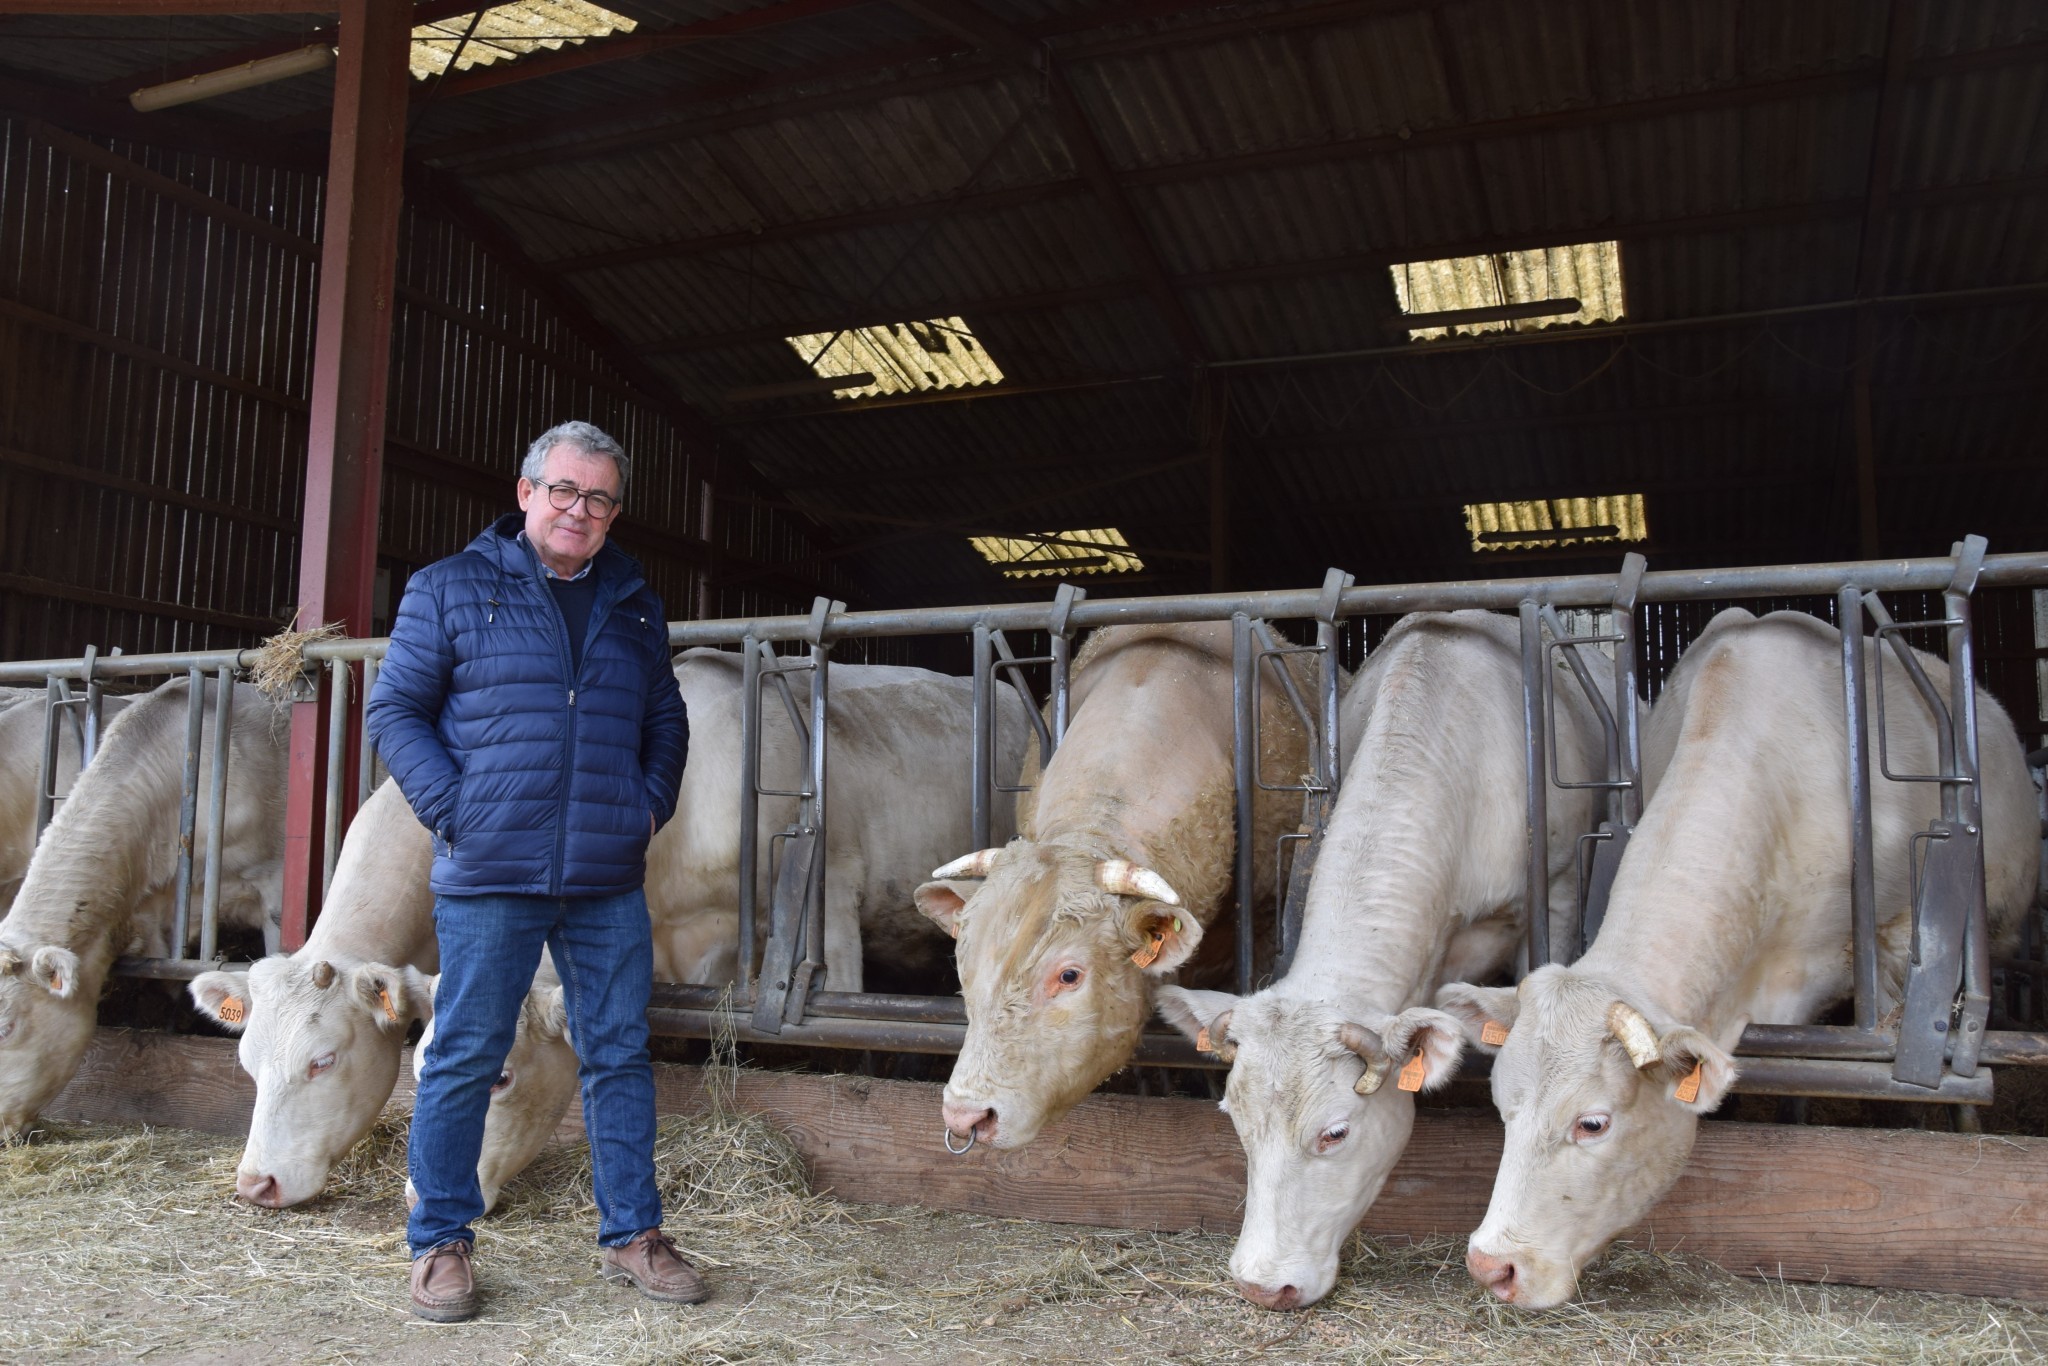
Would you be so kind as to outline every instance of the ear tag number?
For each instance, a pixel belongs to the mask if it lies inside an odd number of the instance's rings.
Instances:
[[[1427,1072],[1422,1049],[1418,1048],[1415,1054],[1400,1070],[1397,1080],[1398,1089],[1408,1092],[1420,1092]]]
[[[387,1019],[392,1022],[396,1022],[400,1018],[395,1008],[387,987],[380,986],[378,994],[379,1003]]]
[[[245,1007],[243,1001],[237,996],[230,995],[222,999],[217,1008],[217,1015],[221,1021],[231,1024],[241,1023],[245,1017]]]
[[[1489,1019],[1483,1025],[1480,1036],[1482,1044],[1489,1046],[1500,1046],[1505,1044],[1508,1039],[1510,1030],[1499,1022]]]
[[[1702,1078],[1702,1064],[1696,1062],[1693,1068],[1678,1084],[1674,1092],[1675,1097],[1680,1103],[1691,1104],[1697,1102]]]
[[[1198,1051],[1205,1053],[1212,1052],[1209,1028],[1205,1025],[1199,1029],[1195,1044]]]

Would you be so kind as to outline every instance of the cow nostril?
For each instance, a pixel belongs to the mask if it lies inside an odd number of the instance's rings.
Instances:
[[[1299,1308],[1301,1301],[1299,1288],[1291,1284],[1270,1288],[1255,1282],[1239,1278],[1237,1282],[1240,1293],[1249,1300],[1267,1309],[1284,1311]]]
[[[996,1133],[998,1123],[996,1110],[990,1106],[972,1126],[973,1130],[984,1139],[993,1139]]]

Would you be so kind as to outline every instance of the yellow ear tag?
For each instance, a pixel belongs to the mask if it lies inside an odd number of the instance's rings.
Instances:
[[[1408,1092],[1420,1092],[1427,1072],[1422,1049],[1418,1048],[1415,1054],[1401,1069],[1397,1079],[1398,1089]]]
[[[1503,1046],[1509,1037],[1509,1029],[1497,1021],[1487,1019],[1481,1030],[1481,1043],[1488,1046]]]
[[[378,999],[384,1013],[389,1021],[395,1022],[400,1018],[391,999],[388,988],[379,986]]]
[[[222,1022],[231,1024],[243,1022],[245,1016],[245,1006],[240,997],[230,995],[224,998],[217,1008],[217,1016]]]
[[[1696,1061],[1694,1068],[1678,1083],[1673,1095],[1679,1102],[1687,1104],[1695,1103],[1698,1098],[1702,1076],[1702,1065]]]
[[[1199,1029],[1195,1044],[1198,1050],[1205,1053],[1211,1052],[1211,1041],[1208,1027],[1204,1025]]]

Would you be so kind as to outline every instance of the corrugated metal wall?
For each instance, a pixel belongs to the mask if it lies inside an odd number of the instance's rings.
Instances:
[[[87,643],[139,652],[247,645],[285,624],[294,606],[321,210],[319,177],[128,144],[97,144],[28,120],[0,119],[0,659],[77,654]],[[403,226],[380,546],[380,615],[412,569],[458,549],[511,503],[518,458],[534,435],[569,416],[594,421],[618,437],[636,460],[618,542],[641,560],[675,618],[697,614],[700,558],[686,539],[709,533],[724,553],[754,561],[795,562],[816,551],[785,515],[764,510],[706,512],[711,461],[686,449],[675,427],[492,258],[448,224],[408,211]],[[806,610],[809,599],[786,584],[711,591],[704,603],[712,615]]]

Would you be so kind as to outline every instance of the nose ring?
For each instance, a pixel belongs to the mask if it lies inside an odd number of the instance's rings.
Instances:
[[[949,1130],[942,1130],[942,1139],[948,1152],[954,1155],[963,1155],[971,1150],[979,1139],[977,1130],[970,1128],[965,1146],[955,1148],[952,1143],[953,1133]]]

